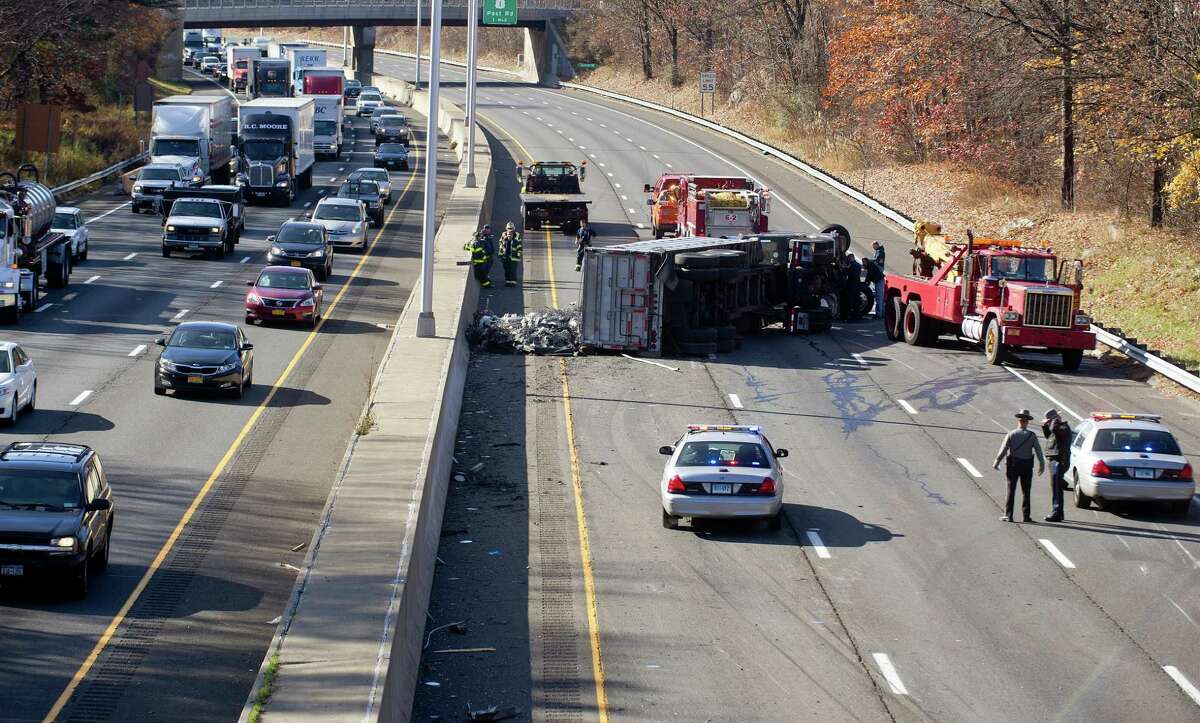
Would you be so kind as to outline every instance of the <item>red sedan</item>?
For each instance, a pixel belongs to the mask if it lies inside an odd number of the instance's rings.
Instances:
[[[284,321],[303,322],[312,329],[321,317],[323,301],[323,288],[308,268],[276,266],[267,266],[260,273],[257,280],[246,282],[250,289],[245,298],[246,323],[250,324],[267,321]]]

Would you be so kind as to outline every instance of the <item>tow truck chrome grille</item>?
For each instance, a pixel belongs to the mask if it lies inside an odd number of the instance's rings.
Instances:
[[[1024,325],[1028,326],[1060,328],[1070,328],[1073,320],[1073,295],[1067,294],[1028,291],[1025,300]]]

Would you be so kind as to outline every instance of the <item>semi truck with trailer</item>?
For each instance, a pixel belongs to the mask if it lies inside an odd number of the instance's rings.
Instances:
[[[35,311],[40,303],[39,278],[44,275],[48,287],[59,288],[67,285],[71,271],[71,245],[69,236],[52,231],[52,226],[56,208],[56,199],[50,188],[40,183],[36,166],[25,163],[14,173],[0,173],[0,322],[16,323],[21,313]]]
[[[572,235],[578,230],[580,223],[588,220],[588,206],[591,202],[583,195],[580,184],[587,161],[582,161],[579,166],[567,161],[536,161],[526,170],[523,163],[518,161],[518,177],[522,184],[521,203],[525,230],[538,230],[546,226],[559,226],[565,235]]]
[[[256,99],[260,97],[289,97],[291,93],[290,70],[290,62],[284,59],[264,57],[251,59],[249,83],[247,94],[250,99]]]
[[[650,195],[647,201],[651,216],[651,229],[655,238],[662,238],[668,235],[683,236],[732,237],[740,235],[768,232],[769,191],[750,178],[730,176],[706,176],[689,173],[665,173],[653,184],[644,184],[643,191]]]
[[[184,95],[172,96],[156,101],[153,106],[150,151],[150,163],[167,163],[178,166],[191,181],[198,185],[209,179],[218,183],[229,182],[230,162],[233,156],[233,140],[236,129],[237,100],[223,92],[221,95]]]
[[[238,185],[243,187],[247,201],[266,201],[288,205],[294,198],[299,190],[312,186],[312,174],[315,161],[314,148],[315,101],[312,97],[292,98],[260,98],[241,104],[239,131],[239,164]]]
[[[979,344],[991,364],[1000,364],[1016,350],[1059,354],[1066,370],[1079,368],[1084,351],[1095,349],[1096,340],[1089,316],[1080,308],[1084,266],[1080,260],[1060,260],[1051,247],[1004,239],[975,238],[969,230],[965,242],[957,242],[943,234],[938,224],[921,220],[914,226],[913,267],[911,274],[887,273],[884,279],[884,327],[889,339],[915,345],[933,345],[942,334],[951,335]]]
[[[229,88],[236,92],[245,92],[249,84],[251,66],[254,60],[263,57],[263,52],[255,46],[229,46],[226,54],[227,64],[226,75],[229,80]]]
[[[291,62],[291,79],[293,90],[293,95],[299,95],[303,93],[302,70],[306,68],[326,67],[327,50],[323,48],[304,47],[286,47],[284,57]]]

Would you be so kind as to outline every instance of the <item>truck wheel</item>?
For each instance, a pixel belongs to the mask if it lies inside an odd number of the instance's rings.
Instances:
[[[993,318],[989,323],[984,336],[984,349],[985,355],[989,363],[995,365],[999,365],[1004,361],[1006,354],[1005,348],[1001,341],[1001,336],[999,323]]]
[[[903,305],[899,296],[893,296],[889,303],[885,303],[884,314],[884,327],[887,338],[892,341],[898,341],[902,339],[903,333],[901,322],[904,316]]]
[[[728,353],[736,351],[738,345],[736,339],[723,339],[716,342],[718,353]]]
[[[656,239],[662,239],[665,234],[661,227],[655,226],[653,228],[653,237]]]
[[[731,325],[725,325],[723,326],[716,327],[717,333],[717,338],[719,341],[728,340],[735,340],[737,336],[737,330],[735,326]]]
[[[664,508],[662,511],[662,526],[666,529],[673,530],[678,529],[678,518],[674,517],[667,513]]]
[[[676,269],[677,275],[681,278],[696,282],[711,282],[718,281],[721,277],[723,269],[715,268],[699,268],[684,267]]]
[[[69,275],[69,252],[68,250],[62,262],[50,262],[47,267],[47,276],[46,280],[48,288],[63,288],[67,286]]]
[[[169,247],[163,246],[161,250],[162,253],[162,257],[167,258],[171,258],[171,251]]]
[[[1077,508],[1082,509],[1089,509],[1091,505],[1091,498],[1082,492],[1079,485],[1078,480],[1076,480],[1074,492],[1074,503]]]
[[[683,355],[704,356],[717,353],[718,349],[717,342],[676,342],[677,351]]]
[[[677,267],[692,269],[705,269],[718,268],[721,264],[721,256],[694,252],[689,253],[678,253],[674,255],[674,262]]]
[[[1062,363],[1065,370],[1070,371],[1074,371],[1078,370],[1081,364],[1083,356],[1083,350],[1077,349],[1062,350]]]
[[[905,342],[912,346],[926,345],[928,341],[928,333],[925,328],[932,325],[932,321],[924,319],[922,312],[920,301],[910,301],[905,309],[903,324],[903,333]]]
[[[18,300],[18,304],[0,309],[0,322],[7,324],[16,324],[19,320],[19,298]]]
[[[719,330],[715,327],[699,327],[697,328],[680,328],[673,331],[673,335],[677,341],[688,343],[700,343],[715,342],[720,339]]]

